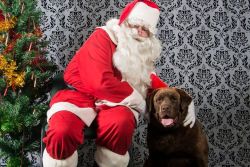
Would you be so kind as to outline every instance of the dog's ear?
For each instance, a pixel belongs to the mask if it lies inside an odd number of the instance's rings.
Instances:
[[[180,95],[181,104],[181,108],[183,111],[187,110],[189,105],[192,101],[192,97],[185,91],[181,89],[177,88],[175,88],[176,90]]]
[[[150,117],[150,113],[154,111],[154,102],[153,100],[155,95],[158,91],[160,89],[153,89],[155,90],[151,90],[150,93],[148,93],[146,100],[146,110],[145,117],[148,121]]]

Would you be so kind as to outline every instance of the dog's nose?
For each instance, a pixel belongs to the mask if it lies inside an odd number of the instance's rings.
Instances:
[[[167,106],[162,106],[161,110],[164,112],[168,111],[169,109],[169,107]]]

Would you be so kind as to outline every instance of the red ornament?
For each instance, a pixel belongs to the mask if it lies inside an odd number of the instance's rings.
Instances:
[[[9,52],[13,51],[13,49],[15,45],[16,41],[12,41],[14,42],[9,43],[5,49],[3,53],[6,54],[11,53]]]
[[[10,30],[9,33],[10,37],[12,40],[16,40],[22,37],[23,36],[19,33],[14,32],[16,31]]]
[[[34,32],[33,32],[35,36],[40,37],[42,37],[43,32],[41,31],[40,27],[36,27],[34,30]]]
[[[31,64],[37,67],[43,72],[46,72],[44,71],[46,70],[39,65],[43,64],[47,63],[47,61],[42,55],[38,55],[32,60]]]
[[[15,33],[12,29],[9,33],[10,39],[13,41],[7,45],[4,51],[4,54],[11,53],[9,52],[13,51],[13,49],[16,43],[17,39],[21,38],[23,36],[21,34],[17,33]]]
[[[0,11],[0,21],[4,21],[5,20],[5,16],[3,14],[1,10]]]

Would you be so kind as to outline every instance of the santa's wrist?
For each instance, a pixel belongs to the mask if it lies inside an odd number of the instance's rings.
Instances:
[[[144,99],[142,96],[137,90],[133,88],[133,91],[130,95],[120,102],[120,103],[130,105],[128,106],[132,106],[136,105],[137,106],[146,101]]]
[[[126,106],[139,112],[145,112],[145,109],[146,103],[144,99],[140,93],[137,90],[133,89],[133,91],[130,95],[120,102],[116,103],[117,102],[113,102],[106,100],[99,100],[95,102],[97,109],[102,109],[102,107],[112,107],[120,105],[125,106]]]
[[[139,104],[137,108],[137,111],[141,113],[145,113],[146,109],[146,104],[145,100]]]

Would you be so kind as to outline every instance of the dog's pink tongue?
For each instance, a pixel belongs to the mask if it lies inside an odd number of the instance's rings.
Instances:
[[[174,120],[172,119],[162,119],[161,122],[164,126],[166,126],[170,125],[174,123]]]

